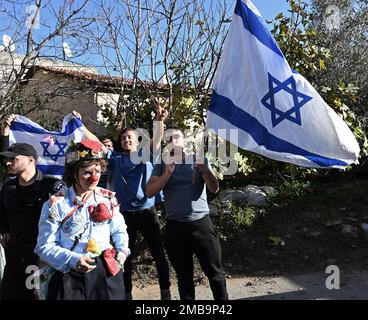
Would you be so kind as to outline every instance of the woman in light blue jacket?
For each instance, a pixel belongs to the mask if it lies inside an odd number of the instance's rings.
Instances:
[[[113,192],[97,187],[101,173],[106,165],[100,143],[87,140],[74,144],[68,148],[66,156],[66,164],[63,178],[68,187],[51,197],[43,206],[39,224],[39,234],[35,251],[46,264],[59,271],[53,275],[47,285],[46,299],[97,300],[123,300],[125,293],[123,282],[123,272],[122,267],[126,258],[130,253],[128,246],[128,236],[124,219],[119,210],[119,206]]]

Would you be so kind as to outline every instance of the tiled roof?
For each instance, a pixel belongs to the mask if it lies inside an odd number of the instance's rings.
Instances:
[[[99,85],[106,86],[128,85],[128,86],[133,84],[133,80],[126,78],[112,76],[83,71],[79,71],[74,69],[69,69],[57,67],[47,66],[35,66],[30,68],[25,77],[27,79],[32,78],[37,71],[42,70],[47,72],[51,72],[55,74],[65,75],[65,76],[74,78],[86,81],[95,83]],[[150,82],[143,81],[148,86],[154,85],[159,88],[162,89],[166,87],[166,85],[158,83],[155,84]]]
[[[115,77],[107,75],[102,75],[95,73],[83,71],[79,71],[74,69],[67,68],[69,69],[64,68],[48,66],[33,66],[28,72],[26,76],[29,79],[33,77],[35,73],[39,70],[43,70],[44,71],[67,76],[79,79],[89,81],[93,81],[102,84],[104,83],[113,85],[120,84],[131,84],[134,82],[130,79],[128,79],[119,77]]]

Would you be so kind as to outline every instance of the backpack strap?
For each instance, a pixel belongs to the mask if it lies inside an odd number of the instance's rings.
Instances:
[[[79,204],[74,208],[73,209],[73,210],[68,213],[66,217],[62,220],[61,224],[62,226],[65,222],[67,220],[81,207],[85,204],[90,197],[92,195],[93,191],[86,196],[84,198],[82,201],[83,202]]]

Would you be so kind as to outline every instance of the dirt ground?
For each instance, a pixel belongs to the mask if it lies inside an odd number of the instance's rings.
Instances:
[[[256,219],[253,225],[240,233],[238,239],[229,243],[222,243],[223,265],[229,284],[233,287],[245,287],[250,290],[254,284],[264,282],[267,289],[267,281],[274,281],[283,283],[283,277],[291,277],[307,275],[319,275],[320,279],[326,279],[326,268],[330,265],[336,265],[347,274],[352,274],[365,271],[368,261],[368,232],[364,231],[364,224],[368,222],[368,217],[366,192],[368,185],[368,179],[362,175],[358,177],[343,176],[314,183],[308,193],[300,199],[292,202],[281,199],[277,205],[269,209],[266,215]],[[136,298],[149,299],[158,299],[157,277],[153,261],[143,243],[134,263],[135,267],[133,275]],[[207,280],[196,262],[195,264],[195,281],[198,288],[202,288],[206,294],[202,293],[203,298],[210,298]],[[240,293],[231,297],[239,299],[250,294]],[[277,243],[270,241],[270,237],[282,240]],[[173,284],[176,283],[174,270],[171,274]],[[268,291],[262,288],[259,295]]]
[[[321,272],[307,273],[307,274],[275,276],[251,277],[227,278],[227,287],[230,300],[330,300],[367,300],[368,296],[367,292],[368,286],[368,272],[365,270],[343,270],[340,270],[339,284],[333,288],[325,286],[331,273]],[[135,300],[160,300],[159,287],[156,283],[142,287],[134,287],[133,294]],[[212,296],[211,291],[207,283],[196,285],[196,300],[212,300]],[[172,287],[172,299],[179,300],[178,290],[175,284]]]

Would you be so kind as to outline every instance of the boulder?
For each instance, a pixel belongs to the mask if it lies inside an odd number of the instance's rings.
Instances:
[[[267,193],[261,188],[263,187],[258,187],[253,185],[249,185],[243,190],[245,195],[246,201],[247,201],[249,206],[262,207],[267,207],[268,202],[267,201]]]
[[[222,202],[226,200],[234,201],[238,201],[246,199],[245,193],[243,191],[230,189],[226,189],[226,190],[220,192],[217,198],[219,202]]]
[[[271,194],[275,193],[275,188],[268,186],[263,186],[259,187],[265,192],[267,196],[271,195]]]

